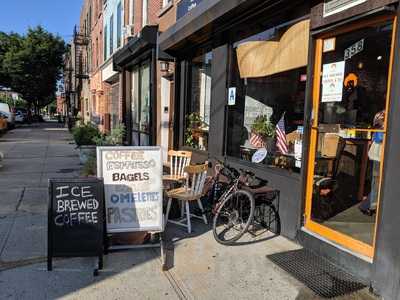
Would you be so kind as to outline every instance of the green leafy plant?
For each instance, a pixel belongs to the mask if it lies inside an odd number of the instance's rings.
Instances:
[[[272,138],[275,137],[275,126],[271,123],[266,115],[258,115],[251,126],[251,131],[254,133],[266,138],[268,137]]]
[[[84,145],[96,145],[96,139],[100,137],[102,135],[101,134],[97,127],[91,124],[84,124],[86,125],[81,125],[77,126],[72,129],[72,133],[75,141],[78,147]]]
[[[94,138],[94,141],[97,146],[111,146],[122,145],[123,143],[123,139],[125,135],[126,132],[125,127],[123,124],[118,124],[117,126],[112,129],[110,134],[108,135],[104,134]]]
[[[95,176],[96,174],[97,165],[96,156],[94,155],[90,155],[83,167],[81,173],[82,176],[87,176],[85,177],[91,176]]]
[[[185,145],[193,148],[198,149],[199,148],[199,144],[198,140],[195,136],[195,133],[196,129],[203,127],[208,127],[208,124],[204,122],[202,117],[201,117],[199,113],[195,112],[189,114],[186,118],[187,122],[186,121],[187,126],[185,132]]]

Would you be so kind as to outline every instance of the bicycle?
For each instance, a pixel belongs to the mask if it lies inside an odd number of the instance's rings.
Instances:
[[[270,229],[273,222],[275,225],[274,230],[278,235],[280,231],[280,220],[278,211],[272,202],[279,196],[279,192],[266,187],[267,181],[257,178],[252,172],[243,170],[239,171],[218,160],[218,163],[215,167],[215,174],[213,177],[213,183],[212,194],[214,197],[214,206],[212,211],[214,215],[213,222],[213,235],[217,242],[226,245],[231,245],[242,237],[245,232],[247,232],[250,225],[256,223],[260,224],[264,227]],[[222,174],[228,181],[220,186],[223,190],[222,195],[217,195],[218,199],[216,201],[215,192],[215,187],[224,182],[219,179]],[[254,180],[258,180],[258,185],[255,186],[250,184]],[[265,221],[266,217],[266,211],[268,211],[268,221]]]

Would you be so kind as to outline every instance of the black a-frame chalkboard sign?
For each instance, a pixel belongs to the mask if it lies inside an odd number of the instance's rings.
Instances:
[[[49,179],[48,232],[48,270],[52,271],[52,257],[79,257],[98,256],[99,260],[98,268],[102,270],[103,260],[104,238],[105,231],[104,202],[104,190],[102,180],[95,178],[81,178],[77,179]]]

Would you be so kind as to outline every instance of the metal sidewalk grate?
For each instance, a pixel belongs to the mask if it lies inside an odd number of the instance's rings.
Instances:
[[[274,263],[300,281],[318,295],[325,298],[330,298],[342,296],[352,293],[365,288],[365,285],[352,275],[340,269],[325,259],[312,253],[311,251],[304,249],[289,251],[266,256]]]

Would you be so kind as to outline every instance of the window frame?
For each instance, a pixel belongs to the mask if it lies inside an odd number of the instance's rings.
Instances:
[[[142,27],[144,27],[149,24],[148,15],[149,1],[147,0],[142,0]]]
[[[162,0],[162,8],[164,8],[172,4],[174,2],[171,0]]]
[[[120,46],[121,48],[122,40],[122,4],[120,0],[117,6],[117,18],[116,23],[117,21],[117,50]]]
[[[377,231],[379,224],[379,219],[375,220],[372,245],[367,244],[350,236],[322,225],[314,221],[311,216],[313,199],[312,192],[314,177],[315,150],[317,146],[318,118],[318,111],[320,103],[321,87],[321,69],[323,62],[323,39],[333,37],[351,32],[372,25],[378,25],[388,21],[392,21],[392,37],[390,53],[390,60],[388,72],[388,78],[385,113],[386,111],[385,127],[388,131],[388,116],[391,103],[391,98],[392,72],[394,61],[394,57],[396,49],[394,44],[396,39],[398,17],[395,15],[384,15],[366,20],[356,21],[349,26],[342,26],[325,31],[320,34],[315,36],[315,47],[312,54],[315,55],[315,59],[314,68],[312,72],[313,76],[312,97],[312,110],[316,112],[312,117],[311,121],[310,136],[308,144],[309,146],[307,152],[303,154],[306,155],[308,160],[305,176],[304,214],[305,220],[304,227],[309,230],[329,240],[335,244],[345,248],[349,251],[362,255],[369,259],[374,259],[376,249]],[[380,186],[378,194],[377,213],[378,216],[381,209],[381,202],[383,198],[381,193],[383,180],[383,170],[385,163],[385,148],[387,131],[384,136],[380,168]]]
[[[108,57],[107,44],[108,46],[108,31],[107,33],[108,27],[106,23],[103,30],[103,39],[104,47],[103,51],[104,51],[103,55],[104,61],[106,61]]]
[[[213,50],[207,47],[197,52],[192,56],[189,57],[184,60],[186,62],[185,79],[186,83],[184,89],[183,114],[183,122],[184,126],[182,132],[182,147],[195,151],[203,153],[207,153],[209,150],[209,142],[210,136],[208,136],[207,143],[207,149],[202,149],[194,148],[186,144],[185,139],[185,134],[187,126],[187,121],[186,119],[188,114],[193,112],[195,112],[191,110],[192,94],[192,79],[193,79],[192,75],[193,59],[194,59],[200,56],[206,57],[209,52],[213,57]],[[212,84],[213,80],[212,76],[213,60],[212,56],[211,63],[211,70],[210,101],[210,118],[209,123],[211,123],[211,114],[212,92]]]
[[[110,31],[109,35],[110,53],[110,57],[113,54],[114,50],[114,44],[113,46],[114,38],[114,14],[111,14],[110,19],[109,17]]]
[[[309,84],[309,75],[311,62],[309,61],[308,65],[304,66],[306,69],[307,81],[305,84],[305,94],[303,108],[303,127],[302,148],[301,167],[299,168],[299,172],[295,172],[291,169],[274,167],[272,165],[255,163],[229,154],[228,148],[229,144],[228,139],[228,129],[230,113],[228,106],[225,111],[224,130],[224,134],[225,138],[224,142],[223,153],[226,158],[236,163],[246,165],[246,166],[255,170],[267,170],[276,174],[300,179],[303,172],[307,167],[305,159],[308,157],[307,146],[307,130],[306,132],[307,125],[306,121],[307,109],[307,92]],[[234,56],[237,45],[240,41],[245,40],[258,33],[255,33],[243,38],[239,40],[231,40],[228,45],[228,64],[227,68],[228,72],[227,81],[227,89],[236,85],[233,74],[235,67],[233,66],[235,54]],[[284,24],[289,26],[301,20],[307,19],[307,16],[298,19],[283,23]],[[272,27],[282,28],[282,23]]]

